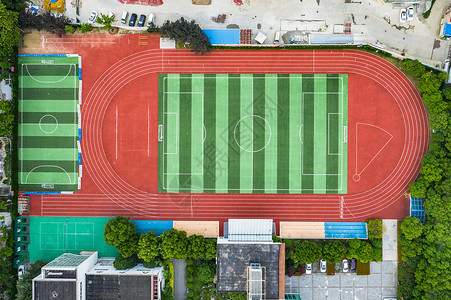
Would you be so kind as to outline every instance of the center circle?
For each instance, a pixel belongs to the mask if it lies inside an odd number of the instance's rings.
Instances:
[[[55,116],[49,114],[43,115],[39,121],[39,126],[41,130],[42,131],[47,134],[50,134],[54,132],[58,127],[58,122]]]
[[[235,126],[234,131],[234,138],[237,145],[243,150],[247,152],[258,152],[266,148],[269,143],[271,139],[271,128],[269,124],[263,117],[256,115],[249,115],[240,119]]]

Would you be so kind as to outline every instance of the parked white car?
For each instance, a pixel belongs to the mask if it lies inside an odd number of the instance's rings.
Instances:
[[[404,8],[400,10],[400,23],[405,23],[407,19],[407,10]]]
[[[407,21],[409,21],[409,22],[413,20],[414,16],[414,8],[413,6],[409,6],[407,9]]]
[[[92,24],[95,23],[96,20],[98,16],[98,13],[95,11],[93,11],[90,16],[88,20],[88,24]]]
[[[349,272],[349,264],[348,259],[343,259],[342,264],[342,271],[345,272]]]
[[[321,259],[320,262],[320,272],[324,273],[325,271],[326,273],[327,267],[327,261],[323,259]]]
[[[311,274],[312,272],[312,265],[313,264],[310,263],[306,264],[306,269],[305,267],[306,273],[307,274]]]

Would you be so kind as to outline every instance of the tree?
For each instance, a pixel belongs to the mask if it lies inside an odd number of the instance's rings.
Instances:
[[[421,236],[423,232],[423,224],[421,224],[419,219],[415,217],[412,217],[409,216],[405,217],[401,225],[401,231],[404,236],[407,240],[412,240]]]
[[[451,100],[451,88],[445,88],[443,91],[443,92],[445,99],[450,100]]]
[[[296,241],[295,244],[295,249],[294,253],[291,254],[291,258],[296,261],[300,264],[307,263],[312,263],[319,259],[321,257],[322,253],[321,247],[317,244],[313,242],[307,241]]]
[[[162,244],[162,251],[161,251],[163,258],[167,260],[178,259],[185,259],[187,256],[187,251],[188,241],[186,237],[186,231],[178,231],[172,227],[169,231],[165,231],[161,236]]]
[[[372,260],[374,256],[374,249],[372,245],[369,243],[366,242],[362,243],[358,250],[357,257],[358,260],[364,263],[365,263]]]
[[[227,298],[231,300],[246,300],[247,298],[247,294],[245,293],[227,293]]]
[[[421,163],[422,167],[420,171],[420,173],[427,182],[437,182],[441,180],[443,176],[443,170],[442,166],[437,158],[431,154],[427,154],[423,156],[423,159]]]
[[[27,28],[34,28],[39,31],[44,30],[48,31],[61,37],[66,33],[66,25],[68,25],[68,19],[63,15],[54,15],[49,12],[42,14],[36,14],[29,10],[23,10],[19,15],[19,24],[22,29]]]
[[[337,240],[332,240],[332,241],[326,244],[323,248],[323,252],[322,257],[329,262],[336,262],[334,263],[340,262],[346,252],[346,247],[341,241]]]
[[[206,239],[205,246],[205,259],[207,260],[211,260],[216,258],[217,252],[217,240],[215,239]]]
[[[150,262],[160,255],[161,242],[159,237],[152,231],[149,232],[144,234],[139,235],[138,250],[138,258],[142,259],[146,262]]]
[[[80,25],[80,29],[82,33],[86,33],[92,30],[93,28],[92,24],[85,23],[81,23]]]
[[[368,232],[368,238],[371,239],[381,239],[385,229],[384,228],[381,219],[369,219],[371,220],[366,220]]]
[[[419,90],[424,93],[433,93],[437,91],[439,89],[443,82],[447,77],[446,73],[442,72],[436,74],[432,72],[427,72],[420,76],[418,81],[419,85]]]
[[[411,71],[414,76],[418,78],[422,76],[425,72],[425,67],[417,60],[404,59],[403,62],[403,68],[404,68]]]
[[[19,44],[20,35],[18,23],[18,13],[7,9],[7,7],[0,0],[0,72],[2,78],[7,78],[9,75],[9,68],[11,64],[8,60],[13,56],[16,48]]]
[[[421,176],[415,181],[410,183],[409,186],[409,190],[411,194],[412,197],[417,198],[424,198],[426,197],[426,193],[429,186],[429,182],[428,182]]]
[[[105,239],[105,242],[109,245],[115,246],[124,258],[130,257],[138,248],[138,243],[139,237],[136,231],[136,226],[126,218],[122,216],[118,216],[114,219],[110,219],[105,226],[103,235]]]
[[[111,22],[112,24],[115,20],[114,16],[109,17],[108,15],[103,15],[105,14],[100,13],[100,15],[97,20],[97,24],[98,23],[104,26],[107,30],[111,30],[112,28]]]
[[[197,279],[204,285],[210,282],[213,282],[214,277],[216,272],[215,268],[215,264],[212,264],[208,262],[204,262],[198,267],[196,271]]]
[[[125,257],[120,254],[116,257],[116,258],[113,264],[113,265],[117,270],[121,270],[128,269],[135,267],[139,262],[138,257],[135,255],[133,255],[129,257]]]
[[[443,111],[439,113],[437,113],[431,112],[429,116],[430,120],[430,126],[433,130],[438,131],[443,130],[447,128],[449,123],[449,119],[450,115],[447,111]]]
[[[205,246],[206,242],[204,237],[200,235],[192,235],[188,237],[187,253],[187,257],[189,257],[195,259],[205,258],[206,247]]]
[[[189,43],[191,47],[191,51],[194,51],[196,54],[201,53],[202,55],[208,53],[212,50],[211,44],[206,34],[202,30],[198,24],[193,20],[189,22],[182,17],[174,22],[166,21],[163,25],[160,30],[162,35],[173,39],[178,40]]]
[[[41,268],[47,264],[47,263],[41,260],[39,260],[35,262],[30,264],[29,268],[25,270],[24,274],[22,276],[17,282],[17,293],[16,300],[31,300],[32,298],[32,280],[41,273]]]

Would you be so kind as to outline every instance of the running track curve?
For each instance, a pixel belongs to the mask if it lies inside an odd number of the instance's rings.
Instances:
[[[403,73],[390,63],[372,54],[353,50],[301,50],[274,51],[268,50],[254,51],[216,50],[206,56],[198,56],[184,50],[158,50],[140,51],[113,64],[95,83],[83,103],[83,142],[84,172],[87,171],[102,194],[46,195],[42,197],[43,215],[113,216],[119,214],[138,219],[213,220],[224,220],[230,218],[271,218],[278,221],[301,221],[363,220],[376,214],[402,198],[410,182],[417,176],[422,155],[427,151],[428,141],[428,131],[427,116],[419,94]],[[377,185],[363,192],[343,195],[243,194],[164,194],[150,193],[137,189],[121,178],[115,171],[108,160],[102,144],[102,123],[109,103],[122,86],[135,79],[153,73],[340,73],[357,74],[375,81],[386,89],[392,96],[399,108],[404,125],[404,143],[401,156],[395,168]]]

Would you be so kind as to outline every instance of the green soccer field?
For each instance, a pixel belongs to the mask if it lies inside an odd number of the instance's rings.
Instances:
[[[159,175],[158,180],[159,192],[182,193],[334,193],[345,194],[347,190],[347,74],[308,74],[162,74],[159,78]]]
[[[79,56],[70,57],[36,56],[19,57],[19,186],[22,191],[40,191],[44,190],[57,191],[76,191],[78,187],[78,148],[77,144],[78,134],[79,66]]]

